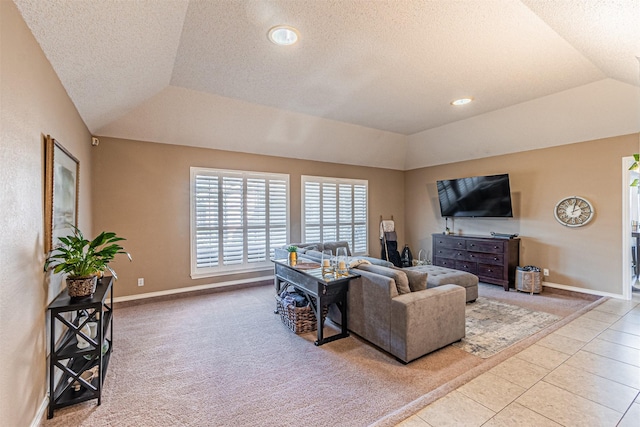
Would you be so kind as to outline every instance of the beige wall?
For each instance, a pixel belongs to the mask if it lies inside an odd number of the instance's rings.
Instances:
[[[124,296],[169,290],[273,274],[271,270],[249,274],[220,276],[196,280],[190,279],[190,223],[189,213],[190,167],[194,166],[290,174],[290,195],[291,241],[301,241],[301,175],[325,176],[369,180],[369,251],[378,257],[380,252],[379,233],[380,214],[387,218],[391,215],[400,220],[404,217],[404,172],[385,169],[362,167],[207,149],[100,137],[100,145],[92,150],[93,165],[92,190],[97,197],[93,217],[95,229],[114,231],[128,240],[123,245],[133,256],[132,264],[122,258],[113,263],[119,278],[115,286],[115,296]],[[404,242],[404,230],[400,221],[398,232],[399,242]],[[138,277],[145,278],[145,287],[137,287]]]
[[[0,73],[0,216],[2,220],[0,249],[0,424],[8,426],[27,426],[31,423],[47,392],[46,362],[46,308],[51,299],[60,292],[60,279],[45,280],[42,268],[44,258],[43,239],[43,195],[44,135],[49,134],[58,140],[80,160],[80,189],[79,226],[86,231],[91,229],[91,197],[89,178],[91,172],[89,151],[90,135],[49,63],[11,1],[2,0],[0,7],[0,30],[1,50]]]
[[[431,234],[444,231],[444,221],[440,215],[435,180],[490,174],[509,173],[513,200],[514,219],[456,219],[453,228],[454,233],[488,235],[492,231],[504,233],[518,233],[521,237],[520,265],[535,265],[550,270],[549,282],[620,295],[622,279],[622,158],[638,152],[639,134],[622,136],[561,146],[419,169],[406,172],[405,183],[406,234],[415,255],[421,247],[431,252]],[[580,195],[591,201],[596,213],[594,219],[584,227],[570,228],[559,225],[553,214],[554,206],[562,197]]]

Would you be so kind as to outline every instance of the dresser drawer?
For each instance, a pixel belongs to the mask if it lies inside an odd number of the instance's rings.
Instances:
[[[434,265],[444,267],[455,269],[455,265],[456,261],[453,259],[444,258],[440,258],[436,257],[435,259],[434,257]]]
[[[438,249],[434,251],[434,256],[440,258],[448,258],[455,259],[459,251],[457,251],[453,249],[446,249],[442,248],[444,249]]]
[[[504,277],[504,267],[500,266],[493,265],[487,264],[478,264],[477,269],[479,276],[483,276],[488,277],[500,279]]]
[[[434,246],[439,248],[460,249],[466,249],[466,241],[463,239],[458,239],[447,237],[434,237]]]
[[[456,260],[455,265],[455,269],[458,270],[464,271],[473,274],[477,274],[477,263],[473,262],[464,261],[460,260]]]
[[[504,252],[504,247],[502,242],[489,242],[469,240],[467,242],[467,250],[477,252],[492,253],[496,253],[500,254]]]
[[[477,252],[468,252],[468,261],[475,261],[480,263],[496,265],[504,265],[504,256],[502,253],[498,254],[494,254]]]

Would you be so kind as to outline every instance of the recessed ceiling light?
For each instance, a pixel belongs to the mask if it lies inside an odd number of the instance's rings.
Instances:
[[[463,98],[455,100],[451,102],[451,105],[458,106],[464,105],[469,103],[473,101],[473,98],[469,98],[471,97],[467,98]]]
[[[298,30],[292,27],[283,25],[279,25],[274,27],[269,30],[268,35],[269,40],[278,45],[286,46],[291,45],[297,42],[298,38]]]

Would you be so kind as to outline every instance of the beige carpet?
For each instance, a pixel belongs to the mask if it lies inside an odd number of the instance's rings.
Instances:
[[[508,349],[488,359],[482,359],[451,346],[405,365],[354,336],[317,347],[313,345],[314,333],[297,336],[283,326],[278,315],[273,314],[274,302],[272,285],[178,298],[129,306],[116,306],[114,318],[114,343],[101,406],[92,401],[56,411],[54,418],[43,422],[45,426],[337,426],[391,425],[435,392],[445,390],[471,373],[479,372]],[[543,305],[546,310],[562,316],[570,315],[589,305],[593,299],[576,298],[572,295],[531,295],[504,291],[498,286],[482,285],[479,293],[485,297],[508,300],[511,305]]]

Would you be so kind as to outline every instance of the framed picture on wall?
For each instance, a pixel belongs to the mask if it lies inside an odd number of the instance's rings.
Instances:
[[[78,213],[79,178],[79,161],[55,139],[47,135],[45,143],[45,238],[44,247],[46,254],[55,248],[59,237],[73,233],[72,226],[77,227]]]

